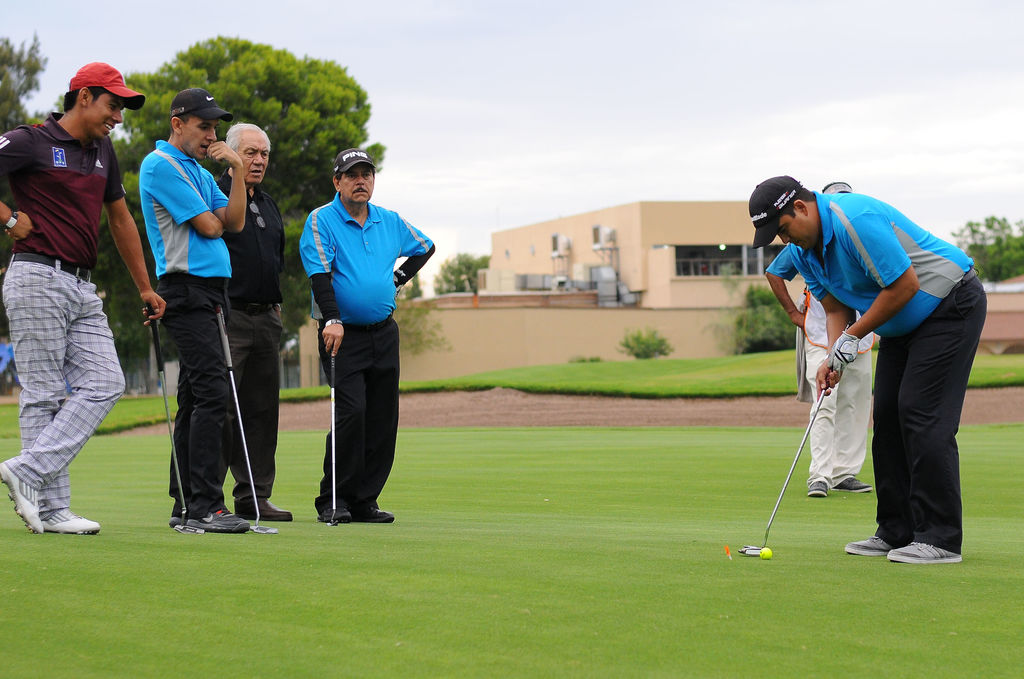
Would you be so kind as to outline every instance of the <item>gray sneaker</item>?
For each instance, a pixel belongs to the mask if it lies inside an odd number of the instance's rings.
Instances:
[[[872,491],[873,489],[871,485],[864,483],[854,477],[848,477],[838,484],[833,486],[833,490],[857,493],[867,493]]]
[[[6,463],[0,463],[0,478],[9,488],[9,497],[15,504],[15,510],[30,530],[35,533],[40,534],[44,533],[44,526],[39,516],[38,491],[22,481],[7,468]]]
[[[873,536],[865,540],[848,543],[845,547],[846,554],[865,556],[886,556],[894,548],[882,539],[876,536]]]
[[[826,497],[828,494],[828,487],[826,483],[822,481],[817,481],[809,484],[807,496],[810,497]]]
[[[246,521],[224,509],[209,515],[201,519],[188,519],[186,525],[193,528],[202,528],[205,532],[216,533],[244,533],[249,530],[250,524]]]
[[[888,554],[888,560],[893,562],[923,564],[961,563],[962,555],[923,543],[913,542],[904,548],[891,550]]]

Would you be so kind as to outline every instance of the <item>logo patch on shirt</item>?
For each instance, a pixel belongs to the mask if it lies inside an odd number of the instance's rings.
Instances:
[[[10,140],[4,136],[0,136],[0,149],[2,149],[7,146],[10,142]]]
[[[67,163],[64,149],[56,147],[51,147],[53,156],[53,166],[67,168]]]
[[[103,165],[101,163],[99,159],[97,159],[95,165],[98,168],[103,169]]]

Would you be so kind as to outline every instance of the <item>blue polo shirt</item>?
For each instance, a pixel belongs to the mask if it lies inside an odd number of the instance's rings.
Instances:
[[[776,256],[765,271],[788,281],[792,281],[795,276],[799,272],[793,260],[793,250],[798,250],[800,249],[792,244],[787,244]]]
[[[213,176],[195,160],[169,143],[161,140],[156,142],[156,149],[145,157],[140,167],[139,188],[148,237],[155,260],[157,278],[167,273],[186,273],[205,278],[232,276],[229,249],[221,238],[207,238],[192,228],[189,220],[204,212],[212,212],[228,205],[228,199],[218,186]]]
[[[795,267],[804,278],[812,294],[819,300],[829,293],[844,305],[863,313],[869,309],[882,289],[890,285],[913,265],[921,288],[895,316],[874,331],[881,336],[901,336],[913,331],[925,320],[972,266],[974,262],[962,250],[919,227],[890,205],[865,195],[850,193],[826,195],[815,193],[821,222],[822,260],[813,251],[795,247],[787,247]]]
[[[394,266],[398,258],[424,254],[433,246],[432,241],[394,212],[368,203],[368,216],[363,226],[351,218],[336,193],[333,202],[316,209],[308,215],[300,241],[300,254],[306,274],[330,273],[342,323],[369,325],[386,319],[395,310]],[[319,310],[314,302],[313,318],[320,318]]]

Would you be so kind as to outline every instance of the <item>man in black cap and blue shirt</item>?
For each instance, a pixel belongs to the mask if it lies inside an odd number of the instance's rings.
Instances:
[[[872,444],[878,527],[873,537],[845,545],[847,554],[888,557],[889,561],[924,564],[961,562],[962,509],[956,437],[968,380],[986,314],[986,296],[969,257],[958,248],[923,229],[888,204],[863,194],[843,193],[828,195],[811,192],[790,176],[778,176],[759,183],[750,197],[749,210],[755,229],[754,247],[764,247],[777,237],[800,248],[793,253],[794,264],[825,309],[830,351],[816,374],[819,392],[837,385],[846,366],[856,359],[858,341],[872,331],[881,337],[875,372],[874,433]]]
[[[204,89],[194,88],[180,91],[171,102],[169,140],[157,142],[155,150],[145,157],[140,169],[139,187],[143,212],[159,278],[158,291],[168,303],[163,322],[179,352],[178,409],[175,421],[174,440],[188,513],[188,525],[210,532],[245,533],[250,524],[226,510],[223,496],[221,468],[222,434],[230,395],[226,367],[215,308],[228,309],[227,284],[231,276],[230,256],[221,235],[240,232],[245,225],[246,193],[244,164],[239,155],[215,135],[220,120],[230,121],[233,115],[218,106],[213,96]],[[226,197],[211,174],[198,164],[208,156],[232,168],[230,191]],[[173,470],[170,475],[170,496],[175,499],[170,525],[180,524],[182,510]]]
[[[377,501],[393,466],[398,425],[399,373],[399,329],[392,316],[398,289],[415,275],[435,251],[432,241],[394,212],[371,204],[376,169],[373,159],[361,149],[349,149],[338,154],[333,167],[334,200],[309,214],[300,241],[300,254],[313,291],[313,317],[318,320],[320,334],[319,349],[324,372],[335,380],[336,401],[335,424],[336,448],[332,451],[331,434],[327,436],[323,478],[315,505],[319,520],[331,524],[352,522],[393,523],[394,515],[379,508]],[[332,453],[336,453],[336,470],[332,470]],[[408,258],[395,270],[399,257]]]

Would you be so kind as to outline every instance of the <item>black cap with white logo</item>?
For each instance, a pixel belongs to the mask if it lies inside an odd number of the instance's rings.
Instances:
[[[779,216],[783,209],[789,205],[803,187],[797,180],[789,176],[779,176],[768,179],[757,185],[749,200],[749,213],[755,229],[755,236],[752,247],[759,248],[769,244],[774,240],[778,232]]]
[[[170,113],[171,117],[180,117],[187,114],[194,115],[204,120],[210,120],[219,119],[230,122],[233,118],[232,114],[218,106],[213,96],[203,88],[191,88],[179,92],[172,101]]]
[[[334,163],[333,171],[335,175],[341,174],[359,163],[369,164],[371,168],[376,169],[373,159],[368,153],[356,148],[352,148],[341,152],[337,156]]]

